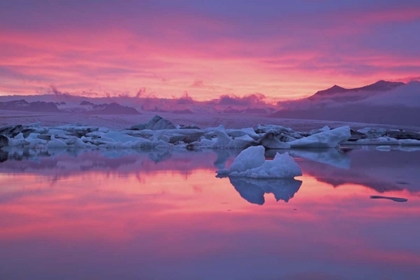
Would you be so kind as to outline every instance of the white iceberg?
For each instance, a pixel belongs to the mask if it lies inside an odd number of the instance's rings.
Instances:
[[[50,148],[59,149],[67,148],[67,145],[63,140],[55,138],[55,136],[53,135],[51,135],[51,140],[49,141],[48,142],[46,146],[50,149]]]
[[[216,131],[214,131],[217,136],[217,141],[215,145],[215,147],[226,147],[232,140],[226,133],[225,129],[224,129],[223,125],[220,125],[219,127],[214,130]]]
[[[263,146],[257,146],[253,147],[250,147],[244,150],[236,157],[229,170],[221,170],[218,175],[240,176],[250,178],[293,178],[302,175],[301,170],[292,157],[290,157],[288,153],[282,154],[277,153],[273,160],[265,160],[264,152],[265,150]]]
[[[293,148],[332,148],[336,147],[341,143],[348,140],[351,137],[350,128],[349,126],[339,127],[334,129],[322,132],[317,133],[309,136],[289,142],[290,146]]]
[[[290,148],[290,144],[285,142],[283,142],[278,139],[273,131],[270,131],[263,135],[259,141],[260,144],[269,149],[288,149]]]
[[[198,145],[203,148],[222,149],[243,149],[250,146],[253,143],[255,143],[255,141],[249,134],[244,132],[235,134],[236,135],[241,135],[234,138],[230,137],[222,124],[220,126],[214,129],[208,129],[207,131],[209,136],[215,135],[216,137],[211,139],[207,139],[203,136],[199,144]],[[246,129],[245,132],[251,132]],[[236,132],[241,132],[241,131],[237,130]]]
[[[265,160],[265,158],[264,154],[265,150],[263,146],[255,146],[253,147],[249,147],[248,149],[244,150],[236,157],[229,170],[231,172],[241,172],[258,167],[264,164]]]

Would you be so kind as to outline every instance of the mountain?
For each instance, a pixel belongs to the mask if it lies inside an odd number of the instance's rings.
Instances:
[[[55,103],[51,102],[38,101],[32,102],[28,102],[23,99],[19,99],[21,100],[17,100],[2,102],[0,102],[0,110],[6,110],[23,111],[44,112],[60,112],[60,111]]]
[[[0,103],[0,110],[26,111],[29,112],[60,112],[75,113],[98,114],[141,114],[135,108],[121,105],[115,102],[110,103],[96,104],[87,101],[83,101],[79,104],[67,104],[63,102],[51,102],[39,101],[29,102],[23,99],[1,102]]]
[[[352,88],[348,89],[335,85],[333,87],[323,90],[318,91],[307,99],[311,100],[324,99],[329,99],[341,101],[354,101],[364,99],[369,97],[373,93],[384,92],[392,90],[405,84],[401,82],[392,82],[381,80],[376,83],[361,87],[357,88]]]
[[[307,98],[299,100],[277,103],[280,109],[270,117],[283,118],[321,120],[354,122],[414,126],[420,126],[420,120],[417,115],[420,110],[420,82],[413,81],[406,84],[397,82],[380,81],[373,84],[362,87],[350,89],[346,89],[338,86],[334,86],[328,89],[319,91]]]

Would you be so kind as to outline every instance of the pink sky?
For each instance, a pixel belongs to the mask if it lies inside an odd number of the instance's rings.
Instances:
[[[420,35],[420,5],[418,1],[348,1],[342,4],[335,1],[267,1],[263,5],[255,1],[158,1],[128,1],[121,3],[114,1],[68,1],[53,2],[3,1],[0,5],[0,95],[48,93],[52,85],[61,91],[77,94],[86,93],[100,96],[125,94],[133,97],[144,87],[143,96],[153,95],[159,97],[183,96],[186,92],[196,100],[207,100],[227,94],[241,96],[258,93],[264,94],[269,100],[283,100],[303,97],[336,84],[346,87],[362,86],[379,80],[406,81],[420,77]]]

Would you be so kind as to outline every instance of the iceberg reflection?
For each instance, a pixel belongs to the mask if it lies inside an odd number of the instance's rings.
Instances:
[[[263,205],[265,201],[264,195],[272,193],[277,201],[282,200],[286,202],[293,198],[295,194],[299,189],[302,183],[302,181],[290,178],[286,179],[256,179],[240,177],[228,177],[231,183],[239,194],[243,198],[249,202],[254,204]]]

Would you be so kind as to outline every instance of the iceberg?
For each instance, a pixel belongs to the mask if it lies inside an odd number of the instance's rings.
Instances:
[[[286,149],[290,148],[290,144],[285,142],[283,142],[278,139],[273,131],[268,131],[258,142],[266,148],[271,149]]]
[[[265,160],[264,154],[265,150],[263,146],[253,146],[255,147],[250,147],[244,150],[236,157],[229,170],[220,170],[218,175],[226,175],[236,177],[259,178],[293,178],[296,176],[301,176],[302,174],[301,170],[292,157],[290,157],[288,153],[282,154],[277,153],[273,160]]]
[[[237,137],[231,138],[233,137],[229,136],[223,125],[221,125],[216,128],[207,129],[207,137],[212,137],[217,136],[214,138],[208,139],[204,137],[199,141],[198,145],[203,148],[222,149],[243,149],[255,144],[257,142],[249,134],[251,133],[245,129],[248,133],[243,132],[244,133],[236,133]],[[239,130],[235,132],[241,132]]]
[[[226,147],[230,143],[232,139],[228,136],[222,124],[221,126],[217,127],[215,131],[214,131],[217,137],[217,141],[214,146],[217,147]]]
[[[55,138],[55,136],[53,135],[51,135],[51,139],[47,144],[47,148],[52,149],[50,148],[57,149],[63,149],[67,148],[67,145],[63,140]]]
[[[349,126],[339,127],[334,129],[313,134],[309,136],[289,142],[290,146],[293,148],[332,148],[336,147],[341,143],[348,140],[351,137],[350,128]]]
[[[254,147],[250,147],[247,149],[242,151],[235,159],[231,166],[229,171],[232,172],[242,172],[246,171],[250,169],[256,168],[264,164],[265,160],[265,158],[264,154],[265,150],[263,146],[252,146]]]
[[[155,115],[149,122],[142,124],[135,125],[129,128],[131,130],[143,130],[147,129],[154,130],[175,129],[176,127],[172,122],[163,118],[158,115]]]

